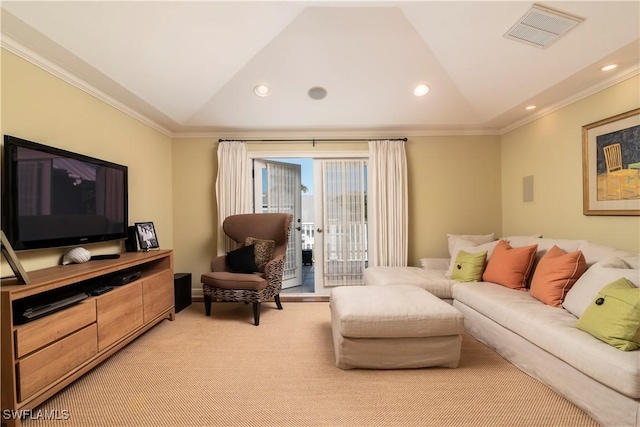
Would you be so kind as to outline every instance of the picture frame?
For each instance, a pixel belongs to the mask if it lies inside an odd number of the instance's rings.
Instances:
[[[583,215],[640,216],[640,107],[587,125],[582,127],[583,192]]]
[[[142,251],[148,251],[151,249],[155,249],[159,248],[159,245],[155,229],[153,222],[137,222],[133,225],[135,225],[139,246]]]
[[[20,283],[24,284],[29,284],[30,280],[8,240],[4,232],[5,231],[0,230],[0,237],[1,251],[11,268],[14,274],[13,277],[17,278]]]

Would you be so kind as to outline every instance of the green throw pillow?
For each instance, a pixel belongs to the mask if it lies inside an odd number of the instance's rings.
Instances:
[[[635,287],[627,278],[620,278],[601,289],[594,301],[590,304],[576,323],[576,327],[617,348],[624,351],[631,351],[640,347],[640,288]]]
[[[458,253],[452,270],[451,279],[460,282],[464,282],[479,281],[482,277],[484,271],[487,253],[487,251],[484,251],[472,254],[466,252],[461,249]]]

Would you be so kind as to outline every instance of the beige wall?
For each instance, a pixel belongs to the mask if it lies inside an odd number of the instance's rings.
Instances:
[[[581,146],[581,126],[638,107],[638,77],[620,84],[502,136],[436,136],[410,137],[407,143],[409,183],[409,262],[417,266],[419,258],[447,256],[446,233],[469,234],[494,232],[498,235],[542,233],[551,237],[588,238],[596,242],[638,252],[640,242],[640,217],[586,217],[582,215]],[[171,139],[18,57],[2,49],[2,132],[130,166],[129,194],[130,222],[154,221],[161,247],[175,249],[175,272],[191,272],[193,289],[200,289],[200,275],[208,270],[211,257],[215,252],[216,230],[215,178],[217,170],[218,137]],[[314,148],[308,143],[295,144],[249,145],[250,151],[317,152],[366,149],[366,143],[321,143]],[[57,264],[65,249],[20,252],[19,256],[27,271]],[[521,179],[527,175],[535,176],[535,203],[522,204]],[[110,253],[120,248],[104,244],[88,247],[93,253]],[[307,139],[316,135],[297,135]]]
[[[125,165],[129,167],[129,222],[144,221],[153,221],[161,248],[173,248],[173,220],[171,139],[62,80],[3,49],[1,60],[1,118],[2,134],[7,134]],[[19,251],[19,258],[27,271],[57,265],[66,249]],[[85,245],[92,254],[120,252],[120,243]],[[4,277],[7,266],[3,263],[2,268]]]
[[[502,136],[502,201],[503,235],[543,233],[547,237],[588,239],[598,243],[633,252],[640,252],[640,216],[583,216],[582,203],[582,126],[640,107],[639,86],[640,79],[636,76],[515,130]],[[522,203],[522,177],[534,175],[534,203]]]
[[[500,168],[500,137],[474,136],[456,137],[411,137],[406,145],[409,177],[409,235],[417,238],[410,238],[409,257],[411,265],[419,265],[419,258],[429,256],[447,256],[447,244],[446,233],[464,234],[501,232]],[[216,252],[216,223],[215,184],[218,138],[185,138],[174,140],[173,150],[174,190],[174,240],[176,271],[192,272],[192,288],[200,289],[199,276],[208,270],[211,258]],[[367,143],[320,143],[314,148],[309,143],[281,144],[249,144],[249,152],[298,153],[325,153],[329,152],[367,150]],[[297,138],[309,138],[305,134]]]
[[[217,226],[217,216],[215,196],[215,180],[217,173],[217,156],[218,138],[187,138],[185,139],[175,139],[173,145],[173,186],[174,202],[173,206],[174,224],[174,264],[175,272],[192,273],[192,287],[201,289],[200,275],[209,270],[211,258],[216,254]]]
[[[409,265],[419,265],[419,259],[425,257],[448,257],[446,234],[485,234],[493,232],[499,235],[502,227],[501,219],[500,170],[500,139],[496,136],[458,136],[434,137],[410,137],[407,146],[409,180]]]

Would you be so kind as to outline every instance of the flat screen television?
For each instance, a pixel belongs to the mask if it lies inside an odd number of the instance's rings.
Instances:
[[[4,135],[3,196],[3,229],[14,250],[26,250],[68,246],[122,239],[127,238],[128,214],[128,170],[125,166],[10,136]]]

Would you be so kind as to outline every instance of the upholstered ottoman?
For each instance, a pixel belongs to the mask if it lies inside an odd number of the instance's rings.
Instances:
[[[460,356],[461,334],[464,329],[462,315],[452,306],[419,287],[411,285],[372,285],[370,286],[352,286],[333,288],[330,295],[332,330],[336,364],[339,368],[346,369],[356,368],[387,369],[417,368],[439,366],[453,368],[458,366]]]

